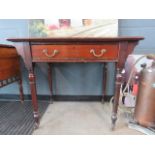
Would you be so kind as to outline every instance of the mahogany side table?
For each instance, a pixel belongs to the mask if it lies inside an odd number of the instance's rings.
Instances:
[[[113,107],[111,117],[112,123],[112,127],[114,128],[117,117],[118,103],[119,99],[121,82],[122,78],[121,72],[123,68],[128,55],[132,53],[135,47],[139,41],[145,39],[142,37],[124,37],[102,38],[66,38],[11,38],[6,40],[14,42],[14,44],[19,54],[20,54],[24,61],[29,73],[29,78],[31,91],[33,108],[34,112],[34,117],[37,128],[39,124],[39,117],[37,97],[36,83],[34,69],[34,64],[39,62],[52,63],[59,63],[63,62],[67,63],[76,62],[76,63],[80,62],[84,62],[86,63],[91,62],[95,63],[98,62],[106,64],[107,62],[111,62],[115,63],[116,78],[115,83],[115,91]],[[106,80],[102,83],[106,84]],[[50,84],[51,87],[51,80],[49,80]],[[52,87],[51,92],[52,94]]]

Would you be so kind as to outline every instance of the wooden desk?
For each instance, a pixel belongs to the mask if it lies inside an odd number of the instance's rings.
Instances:
[[[22,57],[29,72],[29,78],[31,90],[33,109],[34,107],[34,116],[37,128],[39,124],[38,104],[37,99],[36,84],[34,70],[34,65],[36,62],[57,63],[64,62],[68,63],[75,62],[100,62],[105,64],[108,62],[112,62],[116,63],[116,74],[115,91],[114,102],[113,106],[111,120],[112,118],[112,127],[114,127],[117,117],[118,102],[119,98],[121,82],[122,77],[121,72],[124,66],[127,57],[133,50],[136,45],[137,45],[138,41],[144,39],[143,37],[117,37],[113,38],[11,38],[7,40],[14,42],[18,52]],[[51,80],[49,80],[51,86],[52,84]],[[51,79],[50,75],[48,79]],[[52,94],[52,87],[51,92]],[[105,83],[107,82],[102,82]]]
[[[0,88],[4,87],[5,86],[14,82],[18,81],[19,85],[20,95],[20,99],[22,103],[24,99],[23,94],[22,81],[20,69],[20,59],[19,55],[18,55],[15,47],[8,45],[4,45],[0,44]]]

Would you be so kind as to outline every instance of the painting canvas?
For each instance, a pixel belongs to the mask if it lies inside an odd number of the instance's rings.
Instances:
[[[32,37],[113,37],[118,35],[118,20],[116,19],[33,19],[29,20],[29,36]]]

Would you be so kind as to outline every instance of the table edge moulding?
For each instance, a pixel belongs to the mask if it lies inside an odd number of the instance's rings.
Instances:
[[[120,89],[122,78],[121,72],[124,67],[125,62],[129,54],[131,54],[139,41],[144,39],[143,37],[135,36],[129,37],[107,37],[102,38],[102,37],[98,38],[92,37],[94,38],[76,38],[78,37],[72,38],[67,37],[57,38],[10,38],[6,40],[13,42],[15,47],[16,47],[17,51],[24,61],[25,65],[28,70],[29,74],[30,87],[31,91],[32,101],[35,123],[36,127],[40,126],[39,125],[39,117],[38,106],[37,95],[35,75],[34,71],[34,67],[35,63],[40,62],[45,62],[49,64],[49,79],[51,96],[52,98],[52,89],[51,68],[51,63],[56,63],[64,62],[68,63],[75,62],[99,62],[104,64],[104,71],[106,74],[107,62],[111,62],[115,63],[116,78],[115,83],[115,89],[114,100],[111,117],[112,123],[112,128],[115,128],[115,123],[117,119],[117,113],[119,101]],[[103,90],[103,99],[105,94],[106,75],[104,75],[103,80],[104,89]]]

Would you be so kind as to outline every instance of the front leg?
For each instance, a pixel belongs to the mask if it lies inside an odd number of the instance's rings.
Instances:
[[[52,84],[52,64],[49,63],[48,66],[48,79],[50,92],[50,103],[53,103],[53,97]]]
[[[33,111],[34,118],[35,122],[35,129],[39,127],[39,119],[38,104],[37,98],[36,83],[35,76],[33,72],[29,72],[29,80],[31,92],[32,99]]]
[[[107,72],[108,68],[107,63],[106,61],[103,65],[103,84],[102,97],[102,103],[104,103],[106,93],[106,89],[107,77]]]
[[[121,70],[120,68],[117,68],[116,76],[115,89],[114,101],[112,111],[111,121],[112,119],[112,125],[111,129],[113,130],[115,128],[115,124],[117,119],[117,114],[119,102],[120,90],[122,81],[122,77]]]
[[[20,100],[23,105],[24,101],[24,95],[23,91],[22,80],[21,75],[20,78],[18,82],[19,84],[19,88],[20,96]]]

